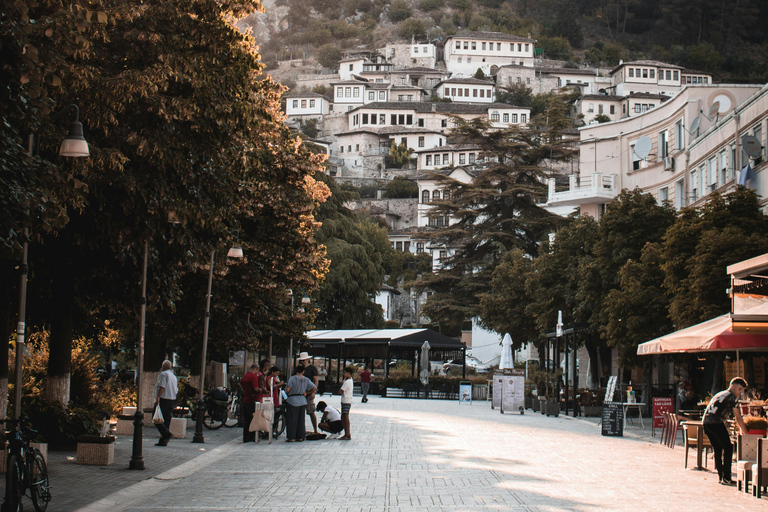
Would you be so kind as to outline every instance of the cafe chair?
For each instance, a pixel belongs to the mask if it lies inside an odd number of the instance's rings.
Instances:
[[[668,428],[666,434],[666,438],[665,443],[668,448],[674,449],[677,439],[677,434],[683,430],[682,422],[687,418],[673,413],[667,413],[668,419]]]
[[[690,448],[697,449],[698,435],[700,429],[695,426],[684,424],[685,458],[685,468],[688,468],[688,453]],[[708,451],[712,450],[712,447],[708,437],[704,434],[703,429],[701,429],[702,441],[702,446],[704,450],[704,457],[703,457],[705,468],[707,464],[707,455]]]
[[[768,485],[768,438],[758,438],[758,445],[756,463],[752,465],[752,492],[754,497],[761,498],[761,494],[764,494]]]
[[[761,436],[754,435],[740,434],[737,439],[737,448],[736,477],[737,489],[748,493],[750,484],[752,480],[752,466],[756,463],[758,448],[758,440]]]

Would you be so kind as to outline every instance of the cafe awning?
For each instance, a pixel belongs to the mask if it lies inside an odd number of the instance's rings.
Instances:
[[[637,355],[643,355],[721,351],[768,351],[768,334],[734,332],[731,314],[726,314],[704,322],[672,333],[641,344],[637,347]]]

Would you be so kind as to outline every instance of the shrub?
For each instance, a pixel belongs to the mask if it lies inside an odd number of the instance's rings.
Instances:
[[[384,197],[389,198],[418,198],[418,185],[412,181],[401,177],[397,177],[386,184],[385,188]]]
[[[390,20],[394,23],[400,22],[410,18],[411,14],[411,10],[407,3],[403,0],[394,0],[390,5],[388,11],[388,16]]]

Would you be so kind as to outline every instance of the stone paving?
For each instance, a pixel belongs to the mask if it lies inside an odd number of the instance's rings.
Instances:
[[[658,444],[647,429],[630,425],[622,438],[602,437],[595,418],[547,417],[529,410],[524,416],[491,410],[488,401],[463,404],[452,401],[403,399],[370,397],[368,404],[355,403],[351,409],[352,441],[330,440],[303,443],[241,444],[239,430],[206,431],[206,445],[192,444],[189,439],[172,440],[168,448],[154,447],[155,433],[147,427],[144,446],[146,471],[127,471],[131,450],[131,438],[121,438],[116,447],[116,465],[104,468],[74,464],[72,453],[52,453],[50,467],[54,489],[49,511],[120,512],[201,511],[328,512],[365,511],[398,512],[535,511],[681,511],[768,511],[768,498],[759,499],[718,484],[715,471],[684,469],[684,448],[671,450]],[[325,398],[331,405],[338,405],[338,397]],[[689,468],[695,465],[695,452],[690,453]]]

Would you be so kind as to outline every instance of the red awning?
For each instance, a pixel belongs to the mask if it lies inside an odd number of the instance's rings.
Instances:
[[[726,314],[707,321],[655,339],[638,345],[637,355],[647,355],[673,353],[719,351],[768,351],[768,334],[733,332],[731,315]]]

